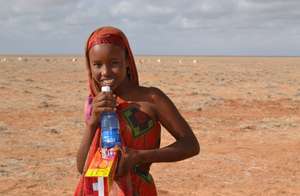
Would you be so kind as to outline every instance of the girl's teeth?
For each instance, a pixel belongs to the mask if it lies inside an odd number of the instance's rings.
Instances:
[[[114,81],[112,80],[103,80],[103,84],[108,84],[108,85],[112,83]]]

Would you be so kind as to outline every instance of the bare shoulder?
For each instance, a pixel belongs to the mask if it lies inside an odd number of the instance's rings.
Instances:
[[[139,88],[139,92],[142,97],[151,103],[156,104],[160,103],[169,98],[167,96],[162,90],[158,89],[160,88],[154,87],[146,87],[140,86]]]
[[[156,87],[151,87],[150,90],[152,98],[154,102],[159,101],[161,98],[165,98],[166,96],[166,95],[163,91]]]
[[[138,104],[135,106],[137,106],[143,111],[149,115],[154,119],[158,120],[160,115],[164,110],[163,108],[164,108],[168,105],[172,105],[171,101],[168,98],[163,91],[158,88],[154,87],[150,87],[138,86],[133,92],[130,99],[133,103]]]
[[[152,108],[154,109],[156,113],[163,113],[165,112],[167,108],[176,110],[176,108],[174,104],[171,100],[163,91],[156,87],[140,87],[144,89],[141,91],[145,99],[147,99],[148,103],[151,104]]]

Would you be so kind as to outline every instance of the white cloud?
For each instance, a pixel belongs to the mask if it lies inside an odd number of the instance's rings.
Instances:
[[[115,16],[122,15],[127,15],[133,13],[135,13],[135,6],[131,3],[127,1],[121,1],[121,2],[115,5],[110,9],[111,13]]]
[[[7,1],[1,0],[0,15],[0,24],[4,30],[0,32],[0,53],[22,53],[26,52],[37,53],[41,52],[58,53],[62,52],[69,53],[82,53],[84,42],[91,31],[102,25],[112,25],[121,28],[127,35],[136,53],[193,54],[231,54],[300,55],[300,1],[296,0],[203,0],[196,1],[188,0],[168,0],[164,1],[138,0],[112,0],[108,1],[88,0],[15,0]]]

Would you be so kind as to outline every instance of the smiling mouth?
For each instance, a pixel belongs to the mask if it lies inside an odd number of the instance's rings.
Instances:
[[[101,86],[112,86],[114,82],[114,80],[112,79],[105,79],[100,81]]]

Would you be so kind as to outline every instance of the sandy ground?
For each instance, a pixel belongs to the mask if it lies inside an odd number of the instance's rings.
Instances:
[[[190,124],[201,144],[201,154],[185,161],[173,163],[154,164],[151,170],[157,185],[159,195],[198,195],[230,195],[300,195],[300,58],[241,57],[146,57],[138,56],[136,60],[142,85],[159,87],[170,97]],[[19,59],[15,56],[0,56],[0,182],[0,195],[72,195],[78,179],[75,162],[76,153],[84,130],[83,115],[83,103],[87,94],[86,75],[83,57],[73,63],[72,56],[52,56],[48,57],[32,56]],[[162,138],[162,146],[168,145],[175,140],[163,129]]]

